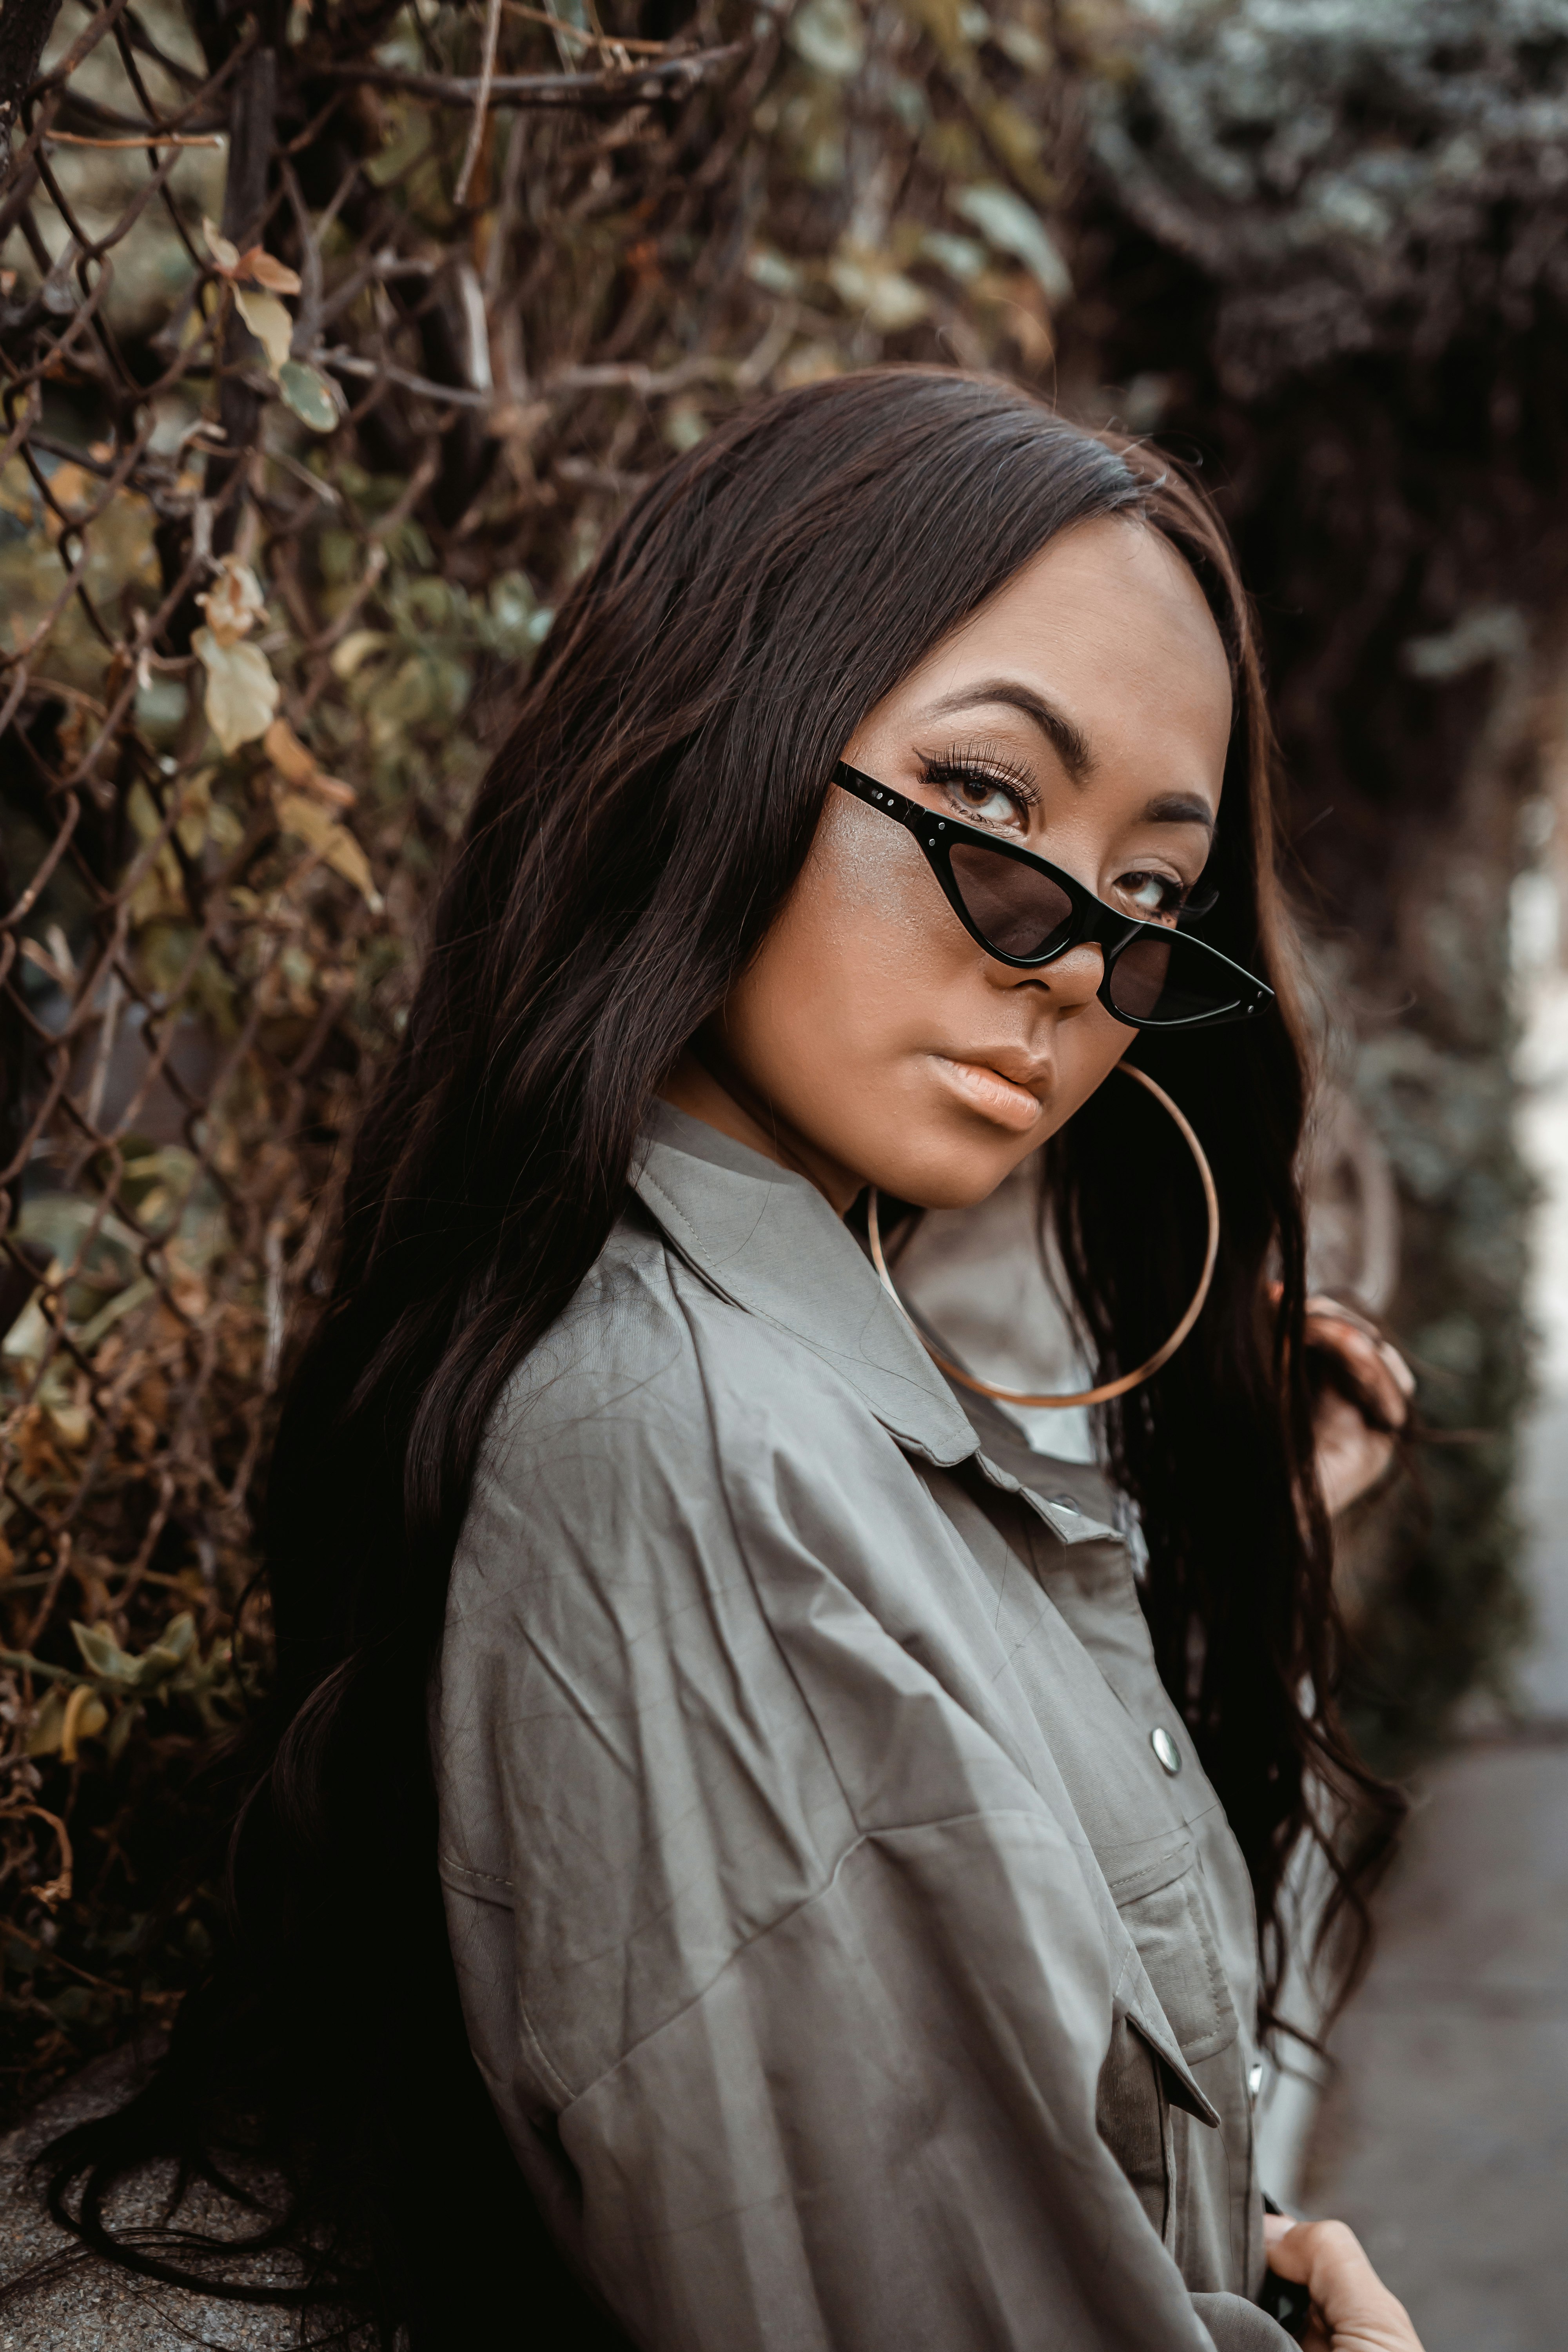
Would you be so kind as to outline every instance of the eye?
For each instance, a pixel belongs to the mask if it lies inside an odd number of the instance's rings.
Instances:
[[[985,826],[1007,826],[1020,832],[1027,832],[1028,812],[1035,796],[1026,778],[1008,773],[1006,768],[985,756],[954,751],[939,760],[922,761],[926,784],[941,790],[956,813],[968,822]]]
[[[1152,871],[1136,871],[1121,876],[1117,886],[1118,895],[1144,919],[1174,922],[1186,903],[1187,890],[1178,878]]]

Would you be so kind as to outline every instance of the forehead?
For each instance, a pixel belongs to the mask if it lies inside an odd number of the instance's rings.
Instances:
[[[1163,535],[1130,519],[1104,518],[1076,526],[1058,538],[932,653],[906,681],[900,697],[909,711],[943,702],[982,679],[1008,675],[1063,710],[1091,743],[1098,764],[1160,748],[1217,778],[1231,729],[1232,688],[1226,652],[1202,590],[1188,565]]]

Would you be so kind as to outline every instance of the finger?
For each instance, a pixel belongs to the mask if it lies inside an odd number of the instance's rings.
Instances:
[[[1336,1396],[1327,1409],[1321,1404],[1315,1421],[1315,1471],[1324,1507],[1331,1518],[1337,1516],[1377,1484],[1394,1459],[1394,1441],[1392,1435],[1371,1430],[1355,1408]]]
[[[1408,1399],[1415,1389],[1415,1379],[1395,1349],[1337,1317],[1314,1317],[1307,1326],[1308,1345],[1338,1355],[1377,1408],[1382,1416],[1398,1427],[1407,1419]]]
[[[1333,1327],[1334,1333],[1357,1334],[1386,1363],[1405,1393],[1413,1392],[1415,1382],[1408,1365],[1383,1331],[1358,1310],[1324,1295],[1314,1295],[1305,1302],[1304,1312],[1310,1342],[1315,1339],[1321,1343],[1328,1337],[1323,1327]],[[1347,1353],[1355,1343],[1346,1342]],[[1328,1344],[1338,1344],[1337,1337]]]
[[[1375,1354],[1375,1370],[1368,1383],[1384,1417],[1398,1428],[1408,1419],[1410,1400],[1415,1388],[1414,1377],[1395,1350],[1380,1344]]]
[[[1316,2302],[1328,2305],[1331,2284],[1366,2275],[1376,2281],[1370,2263],[1353,2232],[1341,2221],[1298,2222],[1270,2245],[1270,2262],[1278,2275],[1309,2286]]]
[[[1358,1369],[1367,1378],[1384,1371],[1384,1359],[1378,1339],[1336,1315],[1316,1315],[1309,1318],[1304,1329],[1308,1347],[1332,1351]]]
[[[1265,2217],[1265,2231],[1269,2267],[1281,2278],[1296,2284],[1307,2284],[1311,2267],[1311,2250],[1305,2234],[1310,2225],[1288,2223],[1286,2217]],[[1270,2234],[1271,2225],[1277,2218],[1282,2225],[1275,2234]]]
[[[1402,1425],[1405,1415],[1394,1410],[1394,1395],[1400,1403],[1415,1395],[1415,1377],[1404,1358],[1372,1320],[1356,1308],[1324,1294],[1312,1294],[1304,1303],[1305,1330],[1308,1344],[1332,1347],[1360,1366],[1365,1380],[1376,1386],[1380,1405],[1388,1398],[1387,1417]],[[1282,1286],[1275,1284],[1269,1295],[1277,1300],[1282,1294]],[[1386,1385],[1392,1379],[1394,1392]]]
[[[1316,2320],[1320,2315],[1334,2345],[1355,2343],[1368,2352],[1421,2352],[1408,2313],[1378,2277],[1354,2233],[1341,2221],[1304,2223],[1283,2235],[1270,2250],[1270,2264],[1278,2275],[1306,2285]]]
[[[1303,1313],[1308,1320],[1320,1318],[1335,1321],[1363,1333],[1370,1340],[1378,1341],[1383,1335],[1375,1323],[1360,1310],[1326,1294],[1312,1294],[1304,1302]]]

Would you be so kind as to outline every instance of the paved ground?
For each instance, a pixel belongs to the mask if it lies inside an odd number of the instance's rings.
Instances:
[[[214,2352],[275,2352],[298,2342],[298,2321],[279,2310],[244,2305],[142,2284],[108,2266],[69,2261],[19,2300],[0,2306],[0,2352],[184,2352],[192,2345]],[[135,2052],[124,2049],[89,2066],[0,2144],[0,2280],[33,2275],[35,2267],[71,2250],[74,2242],[55,2229],[25,2183],[27,2159],[58,2132],[122,2102],[140,2079]],[[161,2222],[169,2176],[162,2174],[110,2203],[116,2227]],[[181,2210],[183,2222],[220,2234],[253,2225],[236,2208],[198,2189]],[[276,2281],[284,2274],[270,2263],[252,2274]]]
[[[1426,2352],[1561,2352],[1568,2343],[1568,2288],[1563,2270],[1568,2209],[1568,1745],[1556,1734],[1468,1747],[1433,1773],[1402,1873],[1384,1906],[1378,1960],[1331,2045],[1342,2070],[1318,2114],[1303,2185],[1307,2208],[1348,2220],[1412,2314]]]
[[[1539,1230],[1535,1301],[1545,1394],[1525,1435],[1521,1501],[1530,1535],[1526,1564],[1538,1634],[1518,1676],[1522,1721],[1511,1735],[1473,1739],[1430,1776],[1404,1864],[1383,1905],[1381,1948],[1372,1973],[1332,2042],[1341,2072],[1316,2115],[1300,2189],[1307,2209],[1348,2220],[1414,2315],[1426,2352],[1563,2352],[1568,2346],[1568,981],[1559,975],[1542,989],[1526,1046],[1526,1070],[1537,1086],[1523,1135],[1546,1193]]]

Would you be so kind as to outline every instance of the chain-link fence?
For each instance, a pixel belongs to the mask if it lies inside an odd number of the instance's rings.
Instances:
[[[984,16],[935,0],[864,16],[847,0],[811,0],[789,17],[705,0],[696,8],[325,0],[230,9],[201,0],[5,0],[0,17],[0,119],[12,148],[0,201],[0,1027],[4,1099],[0,1142],[0,1897],[7,1913],[0,2064],[8,2105],[123,2028],[133,1998],[166,2007],[208,1946],[202,1896],[159,1918],[192,1759],[266,1668],[267,1625],[245,1596],[269,1412],[301,1305],[322,1282],[334,1189],[369,1076],[400,1021],[424,899],[556,596],[627,490],[734,400],[885,353],[1047,370],[1064,268],[1047,228],[1064,144],[1045,12],[1031,0]]]
[[[1567,573],[1562,143],[1568,110],[1568,0],[1355,11],[1247,0],[0,0],[0,2105],[125,2030],[135,1986],[156,2015],[204,1958],[208,1896],[160,1916],[195,1755],[266,1670],[268,1625],[247,1591],[271,1402],[331,1251],[333,1191],[368,1083],[400,1020],[426,896],[553,604],[630,490],[736,401],[879,357],[997,367],[1205,462],[1255,582],[1291,779],[1287,820],[1323,925],[1346,1079],[1394,1175],[1403,1231],[1393,1312],[1423,1370],[1426,1411],[1483,1441],[1431,1454],[1426,1502],[1368,1549],[1366,1726],[1397,1759],[1503,1654],[1511,1628],[1509,1427],[1521,1391],[1524,1184],[1511,1141],[1508,891],[1536,821]]]

